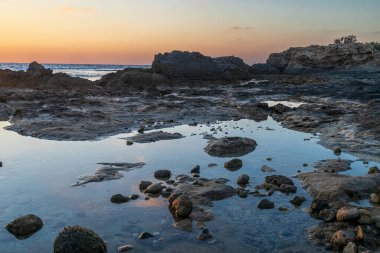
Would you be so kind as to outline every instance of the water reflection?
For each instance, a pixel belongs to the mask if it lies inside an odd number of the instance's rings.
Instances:
[[[16,239],[4,229],[0,230],[1,253],[26,252],[51,252],[54,238],[64,226],[76,224],[92,228],[109,243],[110,252],[117,252],[117,247],[123,244],[135,244],[134,252],[282,252],[319,252],[323,250],[312,246],[308,240],[306,230],[311,226],[317,224],[304,210],[293,207],[288,201],[295,196],[276,193],[270,199],[276,203],[276,208],[272,210],[259,210],[256,206],[261,199],[252,197],[245,199],[235,197],[214,203],[215,219],[207,224],[215,239],[205,242],[199,242],[196,238],[199,232],[196,228],[192,233],[181,232],[172,227],[173,220],[167,208],[167,201],[161,198],[146,200],[141,196],[138,200],[119,205],[115,205],[110,202],[110,197],[117,193],[126,195],[139,194],[138,185],[141,180],[158,181],[153,178],[153,172],[158,169],[170,169],[174,175],[187,174],[196,165],[200,164],[202,176],[210,178],[223,177],[232,180],[228,183],[236,188],[235,178],[243,173],[250,175],[251,179],[249,189],[254,190],[255,185],[262,183],[267,174],[261,171],[261,166],[265,165],[275,168],[278,174],[293,176],[299,170],[303,172],[311,170],[311,166],[303,167],[304,163],[312,164],[318,160],[335,158],[333,152],[317,144],[318,140],[315,136],[286,129],[270,118],[260,123],[249,120],[231,121],[193,127],[185,125],[163,130],[174,133],[178,132],[187,137],[182,139],[145,144],[136,144],[129,146],[119,138],[131,136],[133,133],[117,135],[103,140],[74,142],[66,141],[48,141],[22,136],[10,131],[0,130],[0,159],[3,163],[0,173],[0,218],[3,225],[16,218],[31,212],[39,216],[44,220],[44,228],[26,240],[20,241]],[[227,159],[208,156],[203,150],[207,143],[203,136],[205,132],[218,138],[226,136],[241,136],[255,139],[258,145],[255,151],[243,157],[243,167],[237,171],[231,172],[222,167]],[[145,162],[146,166],[141,169],[125,172],[123,177],[118,180],[89,184],[78,187],[69,187],[81,175],[90,175],[97,167],[99,162]],[[137,234],[144,231],[156,233],[155,238],[143,242],[137,239]],[[308,206],[311,201],[297,180],[298,193],[307,196],[307,200],[302,207]],[[276,209],[282,205],[289,206],[291,211],[284,213]],[[365,167],[361,162],[354,165],[356,171],[364,171]],[[343,153],[341,159],[356,160],[353,156]],[[207,168],[210,163],[217,163],[217,167]],[[7,126],[7,122],[0,122],[1,127]],[[211,129],[217,129],[216,135]]]

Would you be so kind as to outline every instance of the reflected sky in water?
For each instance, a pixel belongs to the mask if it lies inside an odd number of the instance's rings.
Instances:
[[[193,127],[184,125],[163,130],[169,132],[179,132],[187,137],[181,139],[128,146],[120,138],[129,136],[135,133],[122,134],[97,141],[50,141],[21,136],[16,133],[0,129],[0,159],[3,163],[0,173],[0,220],[3,225],[20,216],[30,213],[40,216],[44,222],[44,228],[27,239],[21,241],[15,238],[4,229],[0,229],[1,253],[26,252],[51,252],[54,238],[63,227],[69,225],[81,225],[93,229],[109,243],[109,252],[117,252],[117,247],[126,244],[131,244],[135,246],[134,252],[280,252],[288,248],[292,252],[323,252],[323,249],[313,247],[307,240],[306,229],[317,224],[305,211],[311,200],[296,179],[298,193],[306,196],[308,200],[300,209],[293,208],[289,202],[294,196],[276,193],[270,198],[277,206],[286,205],[292,210],[287,213],[282,213],[276,209],[263,211],[256,208],[260,198],[250,197],[246,199],[235,197],[214,203],[215,219],[206,225],[214,236],[212,241],[200,242],[195,238],[199,232],[195,227],[192,233],[181,232],[172,227],[173,220],[167,208],[167,200],[162,198],[153,199],[146,201],[142,196],[137,200],[116,206],[109,201],[113,194],[119,193],[127,195],[135,193],[139,194],[138,185],[141,180],[158,181],[153,178],[153,172],[158,169],[170,169],[174,175],[187,174],[198,163],[201,167],[201,175],[208,178],[223,177],[232,180],[228,183],[236,188],[235,178],[244,172],[252,177],[250,189],[263,182],[266,175],[260,169],[264,164],[273,168],[280,174],[290,176],[297,174],[298,169],[304,172],[312,170],[311,165],[318,160],[335,158],[333,152],[319,145],[317,136],[285,129],[270,118],[262,122],[247,120],[222,122],[212,125],[200,125]],[[203,150],[207,143],[202,134],[211,133],[210,128],[223,128],[214,137],[233,136],[249,137],[256,140],[258,145],[255,151],[242,157],[243,166],[239,171],[231,172],[222,167],[227,158],[218,158],[207,155]],[[79,176],[92,174],[96,170],[98,162],[146,162],[145,167],[124,173],[124,177],[119,180],[97,183],[92,183],[78,187],[69,187]],[[151,240],[141,241],[137,239],[137,234],[144,231],[155,232],[156,236]],[[355,173],[366,173],[369,166],[359,161],[353,164]],[[341,159],[357,159],[347,154],[342,154]],[[217,163],[218,167],[208,168],[208,163]],[[1,128],[10,123],[0,122]],[[309,167],[303,167],[303,163],[308,163]],[[266,161],[269,156],[273,161]]]

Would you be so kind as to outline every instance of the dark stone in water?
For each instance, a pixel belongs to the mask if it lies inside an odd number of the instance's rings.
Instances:
[[[191,171],[191,174],[197,173],[195,174],[200,174],[200,166],[199,165],[195,166]]]
[[[243,186],[247,185],[249,182],[250,178],[247,174],[244,174],[240,175],[237,179],[237,184]]]
[[[241,168],[243,164],[241,159],[235,158],[234,159],[227,161],[224,165],[225,168],[232,171],[235,171]]]
[[[282,184],[280,187],[280,191],[285,193],[287,194],[292,193],[296,193],[297,189],[297,187],[293,185],[286,184]]]
[[[208,240],[212,238],[212,236],[207,228],[204,228],[198,236],[198,240],[199,240],[203,241]]]
[[[266,176],[265,178],[265,182],[269,184],[275,185],[279,187],[281,187],[281,185],[294,185],[293,181],[289,178],[285,176],[279,175],[275,175],[271,176]]]
[[[5,227],[8,231],[9,232],[19,239],[26,239],[39,230],[43,227],[43,223],[41,219],[37,216],[32,214],[28,214],[28,215],[23,216],[16,219],[10,223],[5,226]]]
[[[140,191],[144,191],[146,189],[151,185],[153,184],[152,182],[148,181],[141,181],[139,187]]]
[[[111,202],[115,204],[120,204],[128,202],[130,199],[130,198],[121,194],[116,194],[111,197]]]
[[[295,206],[297,206],[297,207],[302,205],[303,202],[306,201],[306,198],[302,196],[297,196],[293,198],[290,202],[291,203]]]
[[[101,237],[91,230],[83,227],[77,226],[71,226],[63,228],[65,229],[59,233],[54,242],[54,253],[106,253],[107,249],[106,244]]]
[[[130,196],[128,197],[132,200],[135,200],[139,198],[139,195],[135,194],[133,194]]]
[[[273,209],[275,205],[274,204],[273,202],[267,199],[263,199],[263,201],[262,199],[258,205],[258,208],[263,209]]]
[[[212,156],[221,157],[231,157],[242,156],[254,151],[257,145],[256,141],[248,138],[240,137],[226,137],[224,138],[218,139],[210,141],[208,145],[205,148],[206,153]]]
[[[151,235],[153,234],[146,232],[144,232],[139,235],[139,239],[143,240],[146,239],[154,237],[154,235]]]
[[[154,172],[154,177],[157,179],[166,181],[166,180],[170,179],[171,175],[171,171],[169,170],[158,170]]]

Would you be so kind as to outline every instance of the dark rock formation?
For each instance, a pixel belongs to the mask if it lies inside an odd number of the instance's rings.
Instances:
[[[358,68],[367,70],[380,69],[380,52],[374,48],[373,44],[353,43],[347,43],[345,44],[332,44],[325,46],[314,45],[306,47],[293,47],[281,53],[272,53],[267,60],[266,64],[255,64],[250,69],[251,72],[257,74],[277,74],[276,69],[278,72],[291,73],[298,73],[311,70],[331,70],[354,69]]]
[[[213,58],[205,56],[198,52],[192,52],[172,51],[174,52],[156,55],[152,65],[153,73],[162,74],[167,77],[173,79],[200,80],[239,80],[249,78],[249,66],[244,63],[240,58],[231,56],[227,57],[223,57]]]
[[[43,223],[41,219],[37,216],[32,214],[28,214],[28,215],[23,216],[16,219],[10,223],[5,226],[6,229],[16,237],[19,239],[26,239],[39,230],[43,227]]]
[[[77,226],[69,226],[64,228],[64,230],[59,233],[54,242],[54,253],[74,253],[72,252],[81,253],[103,253],[107,252],[106,244],[101,237],[91,230],[83,227]]]

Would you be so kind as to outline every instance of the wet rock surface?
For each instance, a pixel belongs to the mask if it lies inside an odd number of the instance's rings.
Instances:
[[[64,230],[59,233],[54,242],[54,253],[71,253],[75,252],[80,253],[103,253],[107,252],[106,244],[100,236],[90,229],[78,226],[69,226],[64,228]]]
[[[43,223],[42,219],[37,216],[32,214],[28,214],[28,215],[23,216],[16,219],[5,226],[5,227],[8,231],[9,232],[19,239],[25,239],[29,237],[35,233],[43,227]]]
[[[247,154],[251,152],[256,148],[257,144],[254,140],[248,138],[240,137],[226,137],[210,141],[208,145],[205,148],[206,153],[212,156],[221,157],[231,157],[242,156]]]
[[[131,137],[126,138],[128,141],[136,143],[150,143],[159,141],[164,140],[171,140],[183,138],[183,137],[185,137],[178,133],[168,133],[161,131],[157,131],[155,132],[145,133],[136,135]]]
[[[73,186],[78,186],[93,182],[101,182],[111,180],[115,180],[119,179],[123,177],[123,174],[119,171],[122,171],[127,172],[138,168],[142,168],[145,164],[146,163],[99,163],[102,165],[106,165],[104,166],[99,168],[95,171],[94,175],[84,176],[80,177],[77,182],[72,185]]]

